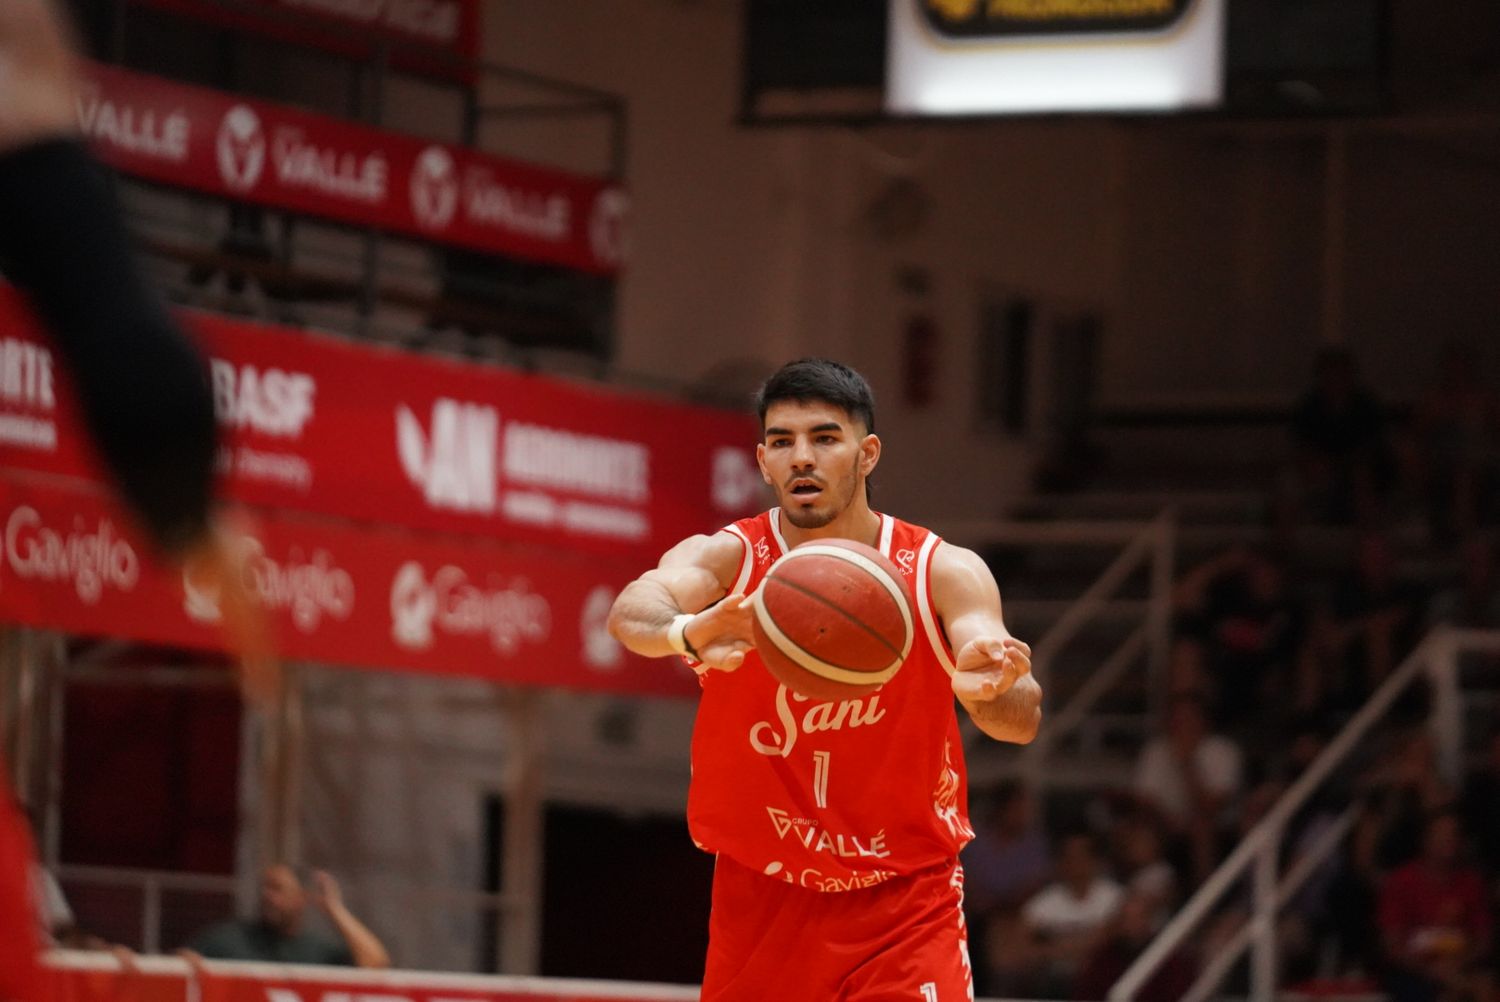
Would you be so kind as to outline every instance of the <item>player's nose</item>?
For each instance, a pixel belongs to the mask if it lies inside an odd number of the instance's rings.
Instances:
[[[804,439],[799,439],[794,445],[791,458],[794,467],[800,470],[810,469],[814,463],[814,453],[809,442]]]

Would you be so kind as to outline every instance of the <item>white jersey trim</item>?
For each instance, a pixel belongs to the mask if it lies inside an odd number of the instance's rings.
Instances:
[[[950,676],[956,673],[956,666],[950,656],[931,604],[930,593],[930,565],[933,552],[941,540],[935,533],[929,532],[919,551],[914,585],[919,617],[930,646],[939,662]]]
[[[733,586],[728,594],[743,594],[754,572],[754,559],[753,548],[747,535],[735,525],[732,524],[724,527],[722,531],[728,532],[739,538],[743,547],[743,553],[739,573]]]
[[[783,536],[779,524],[781,510],[779,506],[770,509],[768,513],[768,521],[771,532],[783,555],[791,551]]]
[[[895,519],[882,513],[879,515],[882,525],[877,548],[881,554],[889,559],[891,558],[891,549],[895,524]]]

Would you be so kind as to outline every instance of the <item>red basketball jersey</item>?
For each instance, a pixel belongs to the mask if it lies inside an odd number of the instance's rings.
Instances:
[[[781,686],[752,650],[736,672],[706,671],[694,732],[688,818],[697,845],[773,878],[829,892],[866,887],[952,859],[973,835],[967,816],[965,768],[950,679],[954,661],[933,612],[928,578],[931,559],[941,539],[925,529],[881,514],[879,550],[899,568],[916,598],[915,636],[911,653],[895,677],[868,696],[832,702],[811,701]],[[724,528],[742,540],[745,552],[732,592],[753,592],[772,563],[788,549],[780,531],[779,508]]]

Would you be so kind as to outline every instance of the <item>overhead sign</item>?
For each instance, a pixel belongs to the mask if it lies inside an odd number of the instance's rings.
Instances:
[[[889,111],[902,114],[965,115],[1062,112],[1173,110],[1216,105],[1222,98],[1225,0],[891,0],[886,104]]]

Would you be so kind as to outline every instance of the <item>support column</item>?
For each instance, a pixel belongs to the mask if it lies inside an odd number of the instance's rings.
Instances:
[[[544,854],[544,764],[542,692],[526,688],[513,693],[506,710],[512,736],[511,755],[506,780],[500,892],[505,902],[500,916],[498,954],[501,974],[532,975],[539,974]]]

